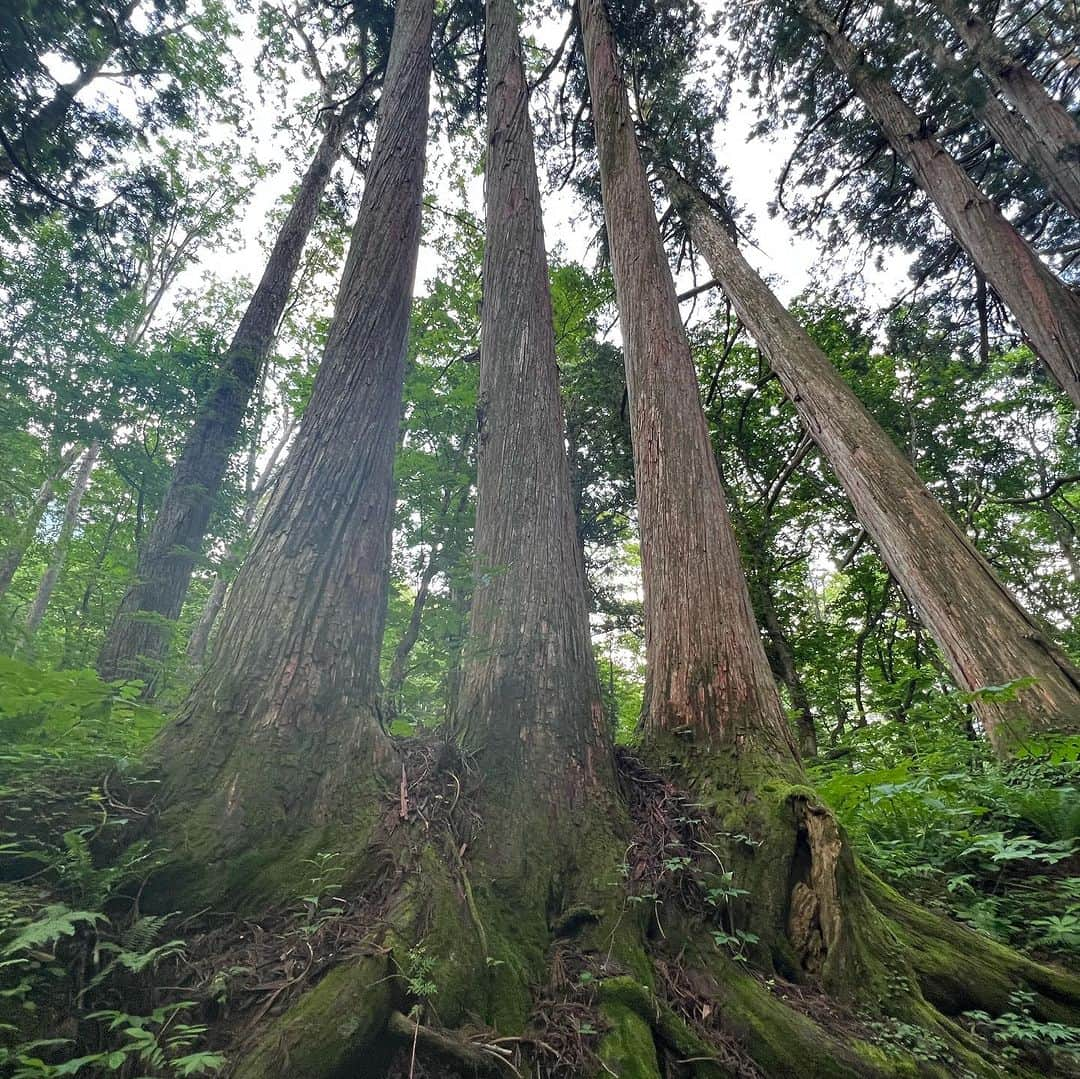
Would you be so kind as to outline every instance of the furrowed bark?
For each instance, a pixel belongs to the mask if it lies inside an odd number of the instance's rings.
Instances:
[[[330,120],[278,235],[260,281],[224,357],[218,381],[203,404],[174,469],[172,479],[147,540],[141,547],[133,583],[128,587],[97,659],[97,669],[102,678],[142,678],[146,684],[146,696],[155,694],[176,621],[182,609],[228,464],[237,446],[245,414],[261,370],[272,345],[308,235],[316,219],[321,200],[344,139],[364,100],[360,92]]]
[[[1040,260],[1034,251],[935,138],[926,132],[915,113],[901,98],[884,77],[867,66],[856,48],[815,0],[800,0],[801,9],[821,36],[834,65],[847,77],[899,156],[907,164],[957,240],[1012,313],[1030,343],[1075,406],[1080,407],[1080,300]]]
[[[232,577],[242,558],[242,544],[238,541],[227,552],[222,566],[214,578],[212,587],[188,642],[185,655],[189,663],[199,667],[205,662],[210,636],[218,616],[222,610]],[[250,534],[257,510],[270,485],[276,478],[279,458],[292,438],[296,425],[295,419],[290,419],[286,423],[263,468],[261,477],[256,481],[255,476],[258,469],[259,437],[255,436],[249,449],[245,495],[246,503],[242,521],[244,540]],[[265,383],[265,368],[261,378]]]
[[[623,337],[635,465],[642,554],[648,673],[643,719],[646,735],[690,732],[702,741],[736,746],[748,737],[770,743],[775,757],[794,760],[796,752],[758,632],[699,397],[697,381],[638,146],[603,0],[579,0],[606,222]]]
[[[40,627],[67,557],[77,523],[82,502],[90,483],[91,474],[101,453],[102,445],[97,439],[88,445],[68,496],[61,528],[48,566],[40,582],[24,624],[25,640],[28,647]]]
[[[1041,167],[1040,174],[1057,197],[1066,196],[1063,205],[1080,219],[1080,126],[1062,103],[1053,97],[1027,67],[1017,59],[997,36],[992,27],[977,14],[954,0],[935,0],[935,5],[956,32],[993,89],[1013,105],[1018,113],[1016,128],[1027,128],[1027,138],[1022,141],[1030,144],[1030,151],[1039,155]],[[1010,118],[1014,115],[1003,109]]]
[[[363,797],[387,742],[378,723],[379,661],[385,617],[393,488],[392,466],[400,414],[412,289],[419,244],[428,111],[432,0],[404,0],[398,6],[375,143],[323,359],[300,431],[276,482],[248,556],[232,588],[210,665],[156,748],[179,827],[193,833],[192,815],[202,822],[203,842],[213,850],[251,844],[342,814],[376,811]]]
[[[883,558],[940,647],[958,684],[968,692],[1032,676],[1037,683],[1018,692],[1012,701],[977,700],[974,706],[997,751],[1006,754],[1022,749],[1030,733],[1080,731],[1080,674],[1001,583],[989,564],[931,494],[891,438],[870,415],[827,358],[748,263],[699,192],[671,170],[662,170],[674,203],[690,228],[691,236],[738,315],[759,344],[805,426],[838,476],[861,522],[876,543]]]
[[[74,445],[62,455],[55,469],[41,484],[23,524],[13,540],[0,556],[0,599],[6,594],[28,548],[32,542],[42,519],[55,494],[56,484],[63,476],[79,454],[79,445]]]
[[[610,743],[605,730],[589,629],[585,582],[578,551],[558,385],[552,312],[526,82],[514,0],[488,0],[486,11],[488,95],[485,255],[478,418],[478,499],[475,532],[475,583],[462,684],[453,728],[461,743],[481,753],[490,788],[510,787],[544,806],[580,806],[590,789],[613,778]]]

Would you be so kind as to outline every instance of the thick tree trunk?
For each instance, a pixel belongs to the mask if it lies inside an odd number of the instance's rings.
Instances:
[[[157,749],[177,825],[187,832],[189,854],[255,845],[279,832],[359,811],[384,737],[378,722],[379,662],[385,617],[393,488],[393,455],[399,424],[412,290],[418,252],[427,129],[432,0],[404,0],[398,6],[371,161],[323,359],[300,431],[276,482],[250,551],[231,590],[211,662],[174,723],[164,733]]]
[[[826,357],[747,262],[700,192],[669,170],[663,170],[669,191],[696,244],[739,316],[762,349],[809,432],[836,473],[860,520],[879,548],[885,562],[941,648],[959,685],[968,692],[1033,676],[1037,683],[1018,692],[1012,702],[978,701],[975,707],[996,749],[1004,755],[1022,747],[1031,732],[1080,730],[1080,674],[1006,589],[963,532],[929,492],[897,446],[863,406]]]
[[[145,543],[141,547],[134,581],[127,590],[98,657],[97,668],[103,678],[142,678],[149,697],[156,691],[176,620],[183,606],[228,463],[237,445],[243,420],[288,298],[290,287],[342,143],[364,99],[359,94],[337,114],[332,116],[275,242],[259,284],[223,358],[220,375],[198,415],[174,470],[170,485]]]
[[[61,526],[48,566],[41,580],[25,620],[24,629],[27,645],[33,639],[43,620],[67,556],[78,520],[82,502],[90,483],[91,474],[100,454],[102,447],[100,441],[94,440],[87,448],[69,493]]]
[[[519,822],[547,808],[559,816],[581,806],[601,784],[610,790],[613,770],[610,742],[605,730],[588,620],[585,582],[578,551],[558,385],[552,312],[526,82],[514,0],[488,0],[486,10],[488,101],[484,299],[481,330],[478,447],[478,498],[474,539],[475,581],[462,684],[454,725],[458,739],[481,755],[488,787],[518,809]],[[524,851],[507,849],[506,861],[522,860]],[[512,847],[529,843],[529,836],[514,834]]]
[[[973,987],[971,1005],[1001,1012],[1012,989],[1030,986],[1052,1019],[1071,1016],[1080,992],[1067,980],[1003,951],[988,958],[971,934],[950,930],[881,889],[880,902],[919,941],[915,951],[869,904],[828,811],[803,783],[752,618],[737,561],[717,560],[712,530],[684,532],[682,550],[668,542],[661,554],[682,555],[670,569],[654,561],[654,574],[693,574],[698,559],[738,595],[731,639],[750,656],[702,652],[715,638],[682,629],[689,662],[709,665],[700,679],[683,678],[673,656],[661,655],[694,741],[659,727],[667,743],[685,748],[682,773],[701,784],[681,795],[668,777],[629,764],[617,788],[602,725],[563,452],[526,94],[511,0],[489,0],[488,253],[485,256],[476,606],[455,728],[471,751],[463,754],[443,740],[402,746],[392,801],[369,784],[336,786],[353,811],[344,828],[308,829],[309,849],[344,850],[352,883],[364,894],[325,934],[316,925],[264,1025],[235,1058],[237,1079],[540,1072],[660,1079],[663,1073],[805,1075],[807,1079],[904,1074],[920,1070],[904,1049],[834,1033],[782,1001],[725,955],[698,882],[740,844],[756,868],[739,885],[752,889],[750,925],[768,929],[762,972],[825,971],[860,1006],[931,1030],[960,1070],[985,1078],[998,1074],[968,1034],[926,1003],[920,988],[937,970]],[[347,748],[336,728],[364,720],[365,699],[354,692],[345,710],[332,677],[357,652],[354,603],[337,624],[332,648],[320,648],[323,603],[338,604],[362,533],[317,519],[325,503],[345,501],[346,451],[370,445],[342,408],[317,428],[327,470],[316,497],[287,468],[228,610],[217,658],[194,699],[222,697],[217,711],[209,710],[184,772],[197,783],[204,768],[227,786],[222,813],[250,806],[255,769],[301,823],[313,821],[304,796],[317,804],[328,792],[307,777],[312,750],[337,763]],[[664,305],[678,311],[624,103],[622,149],[631,148],[635,198],[614,204],[651,227],[630,235],[649,255],[632,281],[652,321],[625,316],[640,350],[651,326],[689,372],[689,354]],[[663,504],[673,511],[724,509],[702,414],[689,427],[694,455],[673,453],[680,429],[658,440],[657,417],[671,421],[654,378],[636,429],[649,432],[654,510],[665,496],[656,480],[656,449],[663,447],[664,480],[679,493]],[[244,652],[234,642],[270,633],[294,683],[307,690],[304,705],[242,711],[281,671],[268,669],[261,647]],[[601,0],[580,0],[592,78],[621,92]],[[265,598],[292,586],[321,617],[300,635],[267,628],[293,615]],[[340,555],[291,567],[298,586],[265,551],[321,543]],[[222,770],[214,741],[243,715],[243,759]],[[274,857],[276,895],[294,895],[296,862]],[[679,468],[688,460],[709,498],[688,505]],[[776,761],[766,775],[725,766],[746,751]],[[398,408],[370,392],[392,448]],[[732,795],[718,818],[694,796],[723,788]],[[200,827],[199,816],[174,796],[172,812],[179,828]],[[394,55],[417,0],[398,3]],[[361,232],[389,251],[410,250],[380,228]],[[715,1017],[709,1029],[682,1016],[678,1001]],[[623,235],[616,248],[616,275],[634,267]],[[664,972],[678,971],[690,995],[665,992]],[[393,264],[373,257],[371,280],[385,282]],[[690,614],[713,618],[726,608],[694,601]],[[606,161],[605,195],[627,158]],[[943,931],[954,933],[945,958],[932,947]],[[388,112],[410,97],[388,84]],[[317,384],[311,407],[322,422],[327,407]],[[740,694],[734,712],[719,700],[721,690]],[[617,789],[634,801],[633,832]],[[658,719],[674,711],[655,694]],[[685,425],[695,414],[684,405],[675,417]]]
[[[699,397],[697,381],[640,154],[603,0],[579,0],[608,238],[624,345],[641,537],[648,675],[642,723],[648,736],[689,731],[704,741],[738,746],[751,730],[766,735],[777,757],[795,758],[796,752],[758,632]]]
[[[13,540],[0,556],[0,599],[6,594],[28,548],[32,542],[42,519],[55,494],[56,485],[77,457],[80,449],[77,445],[62,454],[56,468],[42,483],[38,490],[22,525]]]
[[[1030,143],[1030,152],[1040,155],[1040,174],[1058,198],[1058,191],[1066,193],[1068,199],[1062,203],[1076,216],[1080,218],[1080,126],[1063,104],[1053,97],[1025,65],[1016,58],[996,35],[992,27],[977,14],[955,0],[935,0],[936,6],[958,35],[993,89],[1011,103],[1017,111],[1019,123],[1010,126],[1027,128],[1027,138],[1021,137],[1023,143]]]
[[[847,78],[885,134],[897,155],[905,161],[957,240],[1012,313],[1034,349],[1075,405],[1080,408],[1080,299],[1056,278],[995,206],[989,201],[936,139],[926,133],[914,111],[897,94],[885,78],[868,67],[853,44],[815,0],[800,0],[801,9],[821,35],[833,63]]]

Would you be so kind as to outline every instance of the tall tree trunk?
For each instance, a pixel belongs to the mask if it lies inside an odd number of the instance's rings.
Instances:
[[[24,627],[27,645],[33,639],[43,620],[66,559],[78,520],[82,502],[90,483],[91,473],[98,460],[102,447],[100,441],[94,440],[88,445],[68,496],[62,523],[48,566],[39,584],[36,594],[27,614]]]
[[[146,682],[146,696],[155,694],[176,621],[183,606],[228,463],[237,446],[243,420],[287,302],[290,287],[343,140],[365,99],[360,92],[337,114],[332,116],[278,235],[260,281],[225,354],[216,384],[203,404],[177,462],[167,492],[145,543],[141,546],[134,580],[125,594],[98,656],[97,667],[102,678],[141,678]]]
[[[645,748],[690,790],[694,802],[723,822],[706,853],[753,898],[729,910],[730,923],[749,943],[741,955],[768,970],[773,964],[802,971],[833,991],[845,993],[882,976],[890,960],[878,942],[903,940],[886,919],[925,919],[927,942],[951,931],[945,923],[891,901],[888,892],[858,866],[833,816],[808,790],[760,641],[711,451],[696,383],[620,73],[603,0],[578,0],[611,258],[624,339],[639,498],[649,669]],[[678,964],[707,969],[710,961],[690,944],[665,903],[668,932],[679,940]],[[975,938],[953,939],[947,963],[955,972],[967,966],[965,951]],[[919,987],[900,1004],[920,1023],[927,1018]],[[816,1068],[778,1062],[765,1066],[767,1074],[813,1074]],[[927,970],[918,943],[901,946],[914,971]],[[708,983],[718,996],[733,976],[729,964]],[[943,1001],[931,978],[917,972],[918,985],[932,1000]],[[820,1075],[840,1074],[847,1069],[827,1065]]]
[[[1030,732],[1080,730],[1080,674],[999,581],[992,568],[927,489],[896,444],[867,411],[830,362],[752,268],[700,193],[671,170],[662,170],[673,201],[686,220],[695,244],[741,319],[760,346],[807,429],[831,465],[881,555],[942,650],[959,685],[968,692],[1032,676],[1038,681],[1009,702],[979,701],[975,707],[997,751],[1006,754],[1022,747]]]
[[[957,240],[1012,313],[1031,344],[1073,403],[1080,408],[1080,301],[1040,260],[1033,250],[934,137],[926,133],[917,116],[881,74],[869,68],[856,48],[815,0],[800,0],[801,9],[822,37],[833,63],[847,78],[885,134],[897,155],[905,161]]]
[[[1036,134],[1019,113],[1014,111],[998,98],[992,89],[975,82],[968,65],[958,62],[937,38],[930,27],[919,23],[910,27],[921,46],[941,73],[965,88],[965,97],[970,99],[973,113],[1017,163],[1028,167],[1045,185],[1047,190],[1058,203],[1080,221],[1080,166],[1063,164],[1054,149]]]
[[[355,811],[362,785],[375,778],[373,763],[387,743],[378,723],[379,666],[387,595],[394,450],[399,424],[412,290],[419,245],[431,58],[432,0],[402,0],[397,8],[373,151],[324,355],[298,436],[277,480],[248,555],[233,586],[209,666],[157,748],[176,821],[191,836],[188,854],[257,845],[281,832]]]
[[[648,671],[642,722],[647,736],[670,736],[689,731],[701,742],[738,746],[749,738],[770,744],[777,758],[795,759],[796,752],[759,635],[700,400],[696,376],[631,117],[603,0],[579,0],[606,223],[624,346],[641,538]]]
[[[75,445],[62,454],[56,468],[43,481],[38,490],[22,525],[12,541],[0,556],[0,599],[6,594],[28,548],[32,542],[42,519],[54,496],[56,485],[77,457],[79,453],[79,446]]]
[[[478,447],[478,498],[474,539],[475,586],[455,732],[464,745],[481,753],[488,786],[517,807],[518,821],[532,820],[543,807],[578,808],[601,780],[610,781],[613,772],[610,745],[605,732],[587,612],[585,581],[578,552],[558,383],[552,311],[526,83],[514,0],[488,0],[486,10],[488,103],[484,296],[481,330]],[[506,852],[507,862],[526,857],[521,849]],[[515,835],[515,844],[528,844],[525,833]]]
[[[1036,145],[1049,175],[1042,174],[1048,185],[1068,191],[1070,199],[1069,210],[1080,218],[1080,126],[1064,105],[1052,96],[1043,85],[997,36],[990,24],[957,0],[935,0],[936,6],[954,29],[993,89],[1012,104],[1029,131],[1031,139]]]

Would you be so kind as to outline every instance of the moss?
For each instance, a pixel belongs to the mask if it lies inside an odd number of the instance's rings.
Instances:
[[[968,1010],[983,1010],[995,1015],[1015,1009],[1008,998],[1020,988],[1035,992],[1034,1012],[1040,1019],[1080,1026],[1080,978],[1037,963],[1004,946],[909,901],[864,868],[862,873],[870,899],[890,920],[917,977],[923,994],[942,1014],[955,1015]]]
[[[604,996],[600,1008],[601,1015],[608,1026],[599,1045],[599,1057],[610,1073],[622,1079],[662,1079],[650,1024],[616,994]]]
[[[679,1059],[696,1061],[694,1074],[702,1079],[723,1079],[728,1073],[712,1060],[715,1055],[715,1048],[702,1038],[668,1005],[653,995],[650,987],[637,981],[632,976],[604,979],[600,987],[603,1015],[611,1008],[629,1009],[651,1026],[659,1040],[676,1053]]]
[[[360,1060],[365,1060],[365,1074],[378,1074],[374,1069],[367,1071],[374,1057],[392,1007],[393,990],[384,956],[375,956],[344,964],[334,969],[270,1027],[253,1051],[238,1063],[234,1079],[274,1079],[303,1075],[304,1079],[343,1079],[356,1075]]]
[[[852,1052],[878,1074],[889,1074],[906,1077],[917,1077],[921,1070],[913,1058],[900,1058],[872,1042],[854,1038],[849,1044]]]
[[[268,838],[260,832],[253,833],[252,841],[236,846],[222,833],[218,811],[208,800],[191,807],[181,806],[158,822],[155,844],[168,853],[165,867],[154,875],[146,899],[168,910],[193,910],[209,906],[259,913],[302,896],[314,871],[307,861],[320,852],[339,853],[338,866],[353,873],[342,882],[358,890],[367,883],[363,875],[371,873],[371,841],[377,826],[382,799],[370,792],[357,802],[361,807],[350,818],[307,829],[292,836],[282,830]]]

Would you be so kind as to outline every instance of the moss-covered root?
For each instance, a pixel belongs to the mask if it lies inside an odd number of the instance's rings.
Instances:
[[[1080,978],[1037,963],[1008,948],[909,901],[870,872],[862,870],[863,885],[871,902],[889,921],[910,962],[926,999],[945,1015],[954,1016],[966,1011],[979,1010],[995,1015],[1017,1010],[1010,998],[1020,989],[1034,994],[1033,1013],[1042,1020],[1080,1026]]]
[[[390,1062],[383,1036],[393,1007],[394,991],[386,957],[377,954],[338,966],[269,1027],[259,1042],[236,1063],[232,1079],[283,1079],[302,1076],[306,1079],[338,1079],[359,1074],[376,1074]],[[381,1049],[387,1060],[376,1061]]]
[[[603,1044],[608,1051],[604,1062],[612,1063],[626,1025],[624,1015],[632,1014],[645,1024],[670,1059],[692,1063],[694,1079],[715,1079],[755,1073],[771,1077],[798,1076],[807,1079],[855,1079],[859,1077],[914,1074],[910,1065],[891,1066],[885,1054],[864,1043],[846,1046],[809,1019],[788,1007],[748,974],[733,967],[723,983],[712,981],[710,996],[728,1040],[707,1040],[660,998],[629,976],[606,979],[600,988],[602,1014],[621,1019],[614,1032],[621,1037],[609,1047],[610,1033]],[[617,1075],[637,1076],[626,1061],[621,1061],[625,1069],[613,1068]]]

